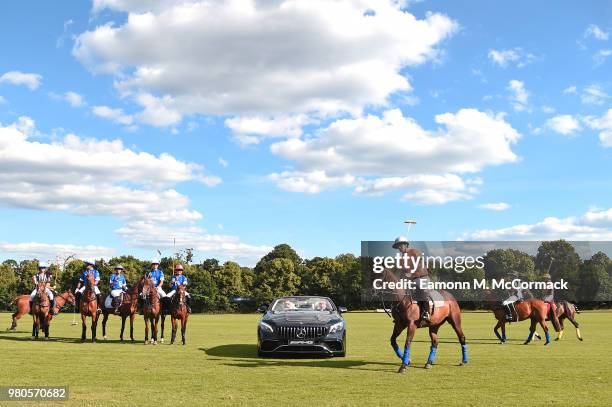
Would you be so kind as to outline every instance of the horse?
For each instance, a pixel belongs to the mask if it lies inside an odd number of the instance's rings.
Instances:
[[[172,327],[171,344],[173,344],[175,340],[177,331],[177,319],[181,320],[181,326],[182,344],[186,345],[186,335],[187,323],[189,315],[188,309],[186,303],[186,288],[183,284],[177,287],[177,288],[170,305],[170,312]],[[165,314],[162,314],[162,325],[161,336],[163,341],[164,324]]]
[[[502,344],[507,342],[505,327],[506,323],[511,322],[515,322],[530,319],[531,322],[529,335],[524,343],[526,345],[530,343],[535,335],[536,325],[539,324],[544,331],[546,339],[545,345],[550,344],[550,334],[546,322],[546,314],[547,308],[544,301],[536,298],[531,298],[512,304],[515,312],[512,316],[512,321],[508,321],[506,317],[506,307],[500,301],[492,299],[490,291],[486,293],[489,298],[487,302],[497,321],[497,323],[494,328],[494,332],[496,336]],[[501,328],[501,335],[497,331]]]
[[[51,303],[46,291],[47,285],[45,281],[37,284],[37,293],[34,301],[32,307],[33,326],[32,331],[32,340],[38,339],[39,334],[39,330],[43,330],[45,340],[49,340],[49,332],[48,317]]]
[[[116,314],[121,317],[122,321],[120,336],[121,343],[124,341],[124,334],[126,319],[130,317],[130,340],[134,342],[133,329],[134,322],[138,309],[138,293],[142,285],[142,278],[141,281],[135,286],[131,288],[126,292],[122,293],[123,297],[123,301],[119,307],[119,314]],[[106,325],[109,315],[114,312],[114,307],[108,308],[104,306],[102,309],[103,317],[102,321],[103,339],[107,340],[106,329]]]
[[[98,317],[97,309],[98,309],[97,299],[94,290],[95,283],[93,274],[87,274],[86,287],[80,298],[79,306],[82,322],[82,333],[81,342],[85,342],[86,338],[86,333],[87,327],[86,322],[87,316],[91,317],[91,327],[92,343],[96,343],[96,336]]]
[[[461,311],[458,303],[450,293],[442,290],[438,291],[444,300],[443,305],[435,307],[429,321],[424,321],[420,319],[421,314],[418,303],[409,296],[403,289],[393,289],[397,303],[391,308],[391,315],[394,322],[394,326],[390,341],[392,347],[398,357],[402,362],[397,373],[405,373],[407,367],[411,362],[410,358],[411,346],[416,329],[428,327],[431,343],[429,356],[425,365],[425,369],[430,369],[434,363],[438,345],[438,329],[447,321],[455,331],[462,349],[462,360],[460,365],[468,363],[467,343],[461,325]],[[397,337],[407,328],[407,335],[403,353],[397,343]],[[393,282],[399,282],[399,278],[386,269],[382,279]]]
[[[30,296],[26,294],[15,297],[11,303],[12,304],[16,305],[17,309],[15,313],[12,314],[12,323],[10,328],[7,328],[7,331],[16,331],[17,325],[17,321],[24,315],[28,314],[30,311],[29,300]],[[75,298],[73,292],[68,291],[55,296],[56,304],[55,314],[59,314],[62,308],[66,303],[75,304]],[[48,321],[50,321],[53,317],[50,312],[48,316]]]
[[[145,322],[145,335],[144,344],[146,345],[149,341],[149,323],[151,326],[151,339],[150,343],[154,345],[157,343],[157,330],[161,308],[159,297],[153,280],[149,277],[144,280],[142,289],[143,303],[143,314]]]
[[[555,341],[558,341],[562,339],[564,331],[564,326],[563,322],[566,318],[574,325],[576,332],[577,339],[583,341],[580,330],[579,325],[575,318],[579,312],[575,304],[565,300],[559,302],[555,302],[555,312],[559,325],[557,331],[558,335]],[[550,320],[552,316],[549,311],[549,314],[547,320]],[[539,336],[536,332],[536,337],[540,338]]]

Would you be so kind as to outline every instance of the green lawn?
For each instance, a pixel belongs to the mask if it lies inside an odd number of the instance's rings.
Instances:
[[[61,403],[66,406],[256,405],[283,406],[339,406],[376,405],[403,406],[426,405],[518,405],[563,405],[608,406],[612,404],[612,313],[583,312],[578,318],[585,341],[580,343],[575,337],[573,327],[567,327],[564,339],[546,347],[538,340],[527,346],[521,345],[527,334],[528,323],[512,324],[508,332],[510,343],[499,345],[492,334],[493,316],[487,313],[464,313],[463,326],[469,343],[470,359],[469,365],[459,366],[460,348],[449,325],[440,329],[441,341],[435,367],[430,370],[423,369],[429,349],[427,330],[418,330],[412,352],[412,366],[404,376],[396,373],[399,362],[388,343],[392,323],[385,314],[348,313],[348,353],[346,358],[326,359],[261,359],[256,356],[255,338],[258,315],[195,315],[190,318],[186,345],[143,345],[143,324],[140,316],[135,329],[137,343],[118,343],[119,318],[111,317],[109,340],[83,344],[79,342],[81,325],[71,326],[72,315],[63,314],[53,322],[50,342],[30,341],[31,318],[21,319],[17,333],[0,332],[0,385],[70,385],[70,401]],[[0,320],[2,330],[10,325],[10,313],[1,313]],[[24,403],[12,403],[9,405],[35,405]]]

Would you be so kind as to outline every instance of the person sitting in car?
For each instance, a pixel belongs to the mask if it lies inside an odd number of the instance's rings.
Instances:
[[[286,310],[293,310],[297,309],[297,308],[294,302],[287,299],[286,298],[283,302],[283,309]]]
[[[331,311],[331,309],[329,306],[328,302],[325,300],[320,300],[314,304],[314,310],[319,311]]]

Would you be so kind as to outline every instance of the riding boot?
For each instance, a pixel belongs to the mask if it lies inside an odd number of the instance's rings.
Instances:
[[[81,293],[77,291],[75,294],[75,308],[77,311],[80,310],[80,307]]]
[[[32,313],[33,305],[33,300],[30,299],[29,302],[29,311],[30,309],[29,313],[32,314],[33,312]]]
[[[430,317],[428,309],[429,307],[429,302],[427,301],[419,301],[419,305],[421,308],[421,320],[429,322]]]
[[[100,294],[96,294],[97,308],[97,312],[99,315],[102,311],[102,309],[101,309],[103,304],[102,295]]]
[[[511,306],[510,305],[506,305],[506,321],[508,322],[512,322],[513,317],[512,314]]]
[[[187,311],[190,315],[192,313],[191,304],[191,298],[190,296],[186,296],[186,301]]]
[[[55,296],[51,301],[50,309],[49,313],[52,315],[54,315],[56,314],[55,310],[56,306],[56,301]]]
[[[144,304],[144,300],[140,294],[138,297],[138,310],[140,315],[144,314],[143,313]]]

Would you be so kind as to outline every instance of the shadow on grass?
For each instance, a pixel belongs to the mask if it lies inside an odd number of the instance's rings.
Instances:
[[[38,341],[44,342],[45,341],[49,342],[70,343],[75,343],[79,344],[83,343],[80,338],[58,337],[51,335],[48,340],[44,340],[44,335],[39,335]],[[118,339],[102,339],[101,337],[97,337],[97,343],[102,344],[138,344],[142,345],[142,341],[136,341],[126,340],[122,341]],[[0,341],[3,340],[15,341],[24,342],[33,342],[30,336],[12,336],[0,335]],[[85,343],[91,343],[91,337],[87,337]]]
[[[302,355],[283,356],[271,358],[258,357],[257,352],[257,346],[252,344],[232,344],[228,345],[223,345],[211,348],[199,348],[199,350],[206,352],[207,355],[216,357],[215,361],[224,361],[228,359],[236,359],[222,364],[227,366],[247,368],[284,367],[307,367],[375,371],[384,371],[388,373],[395,373],[400,366],[400,362],[395,363],[389,362],[356,360],[348,358],[335,358],[322,356]],[[408,368],[423,369],[424,365],[412,363]],[[449,364],[446,366],[459,366]]]

